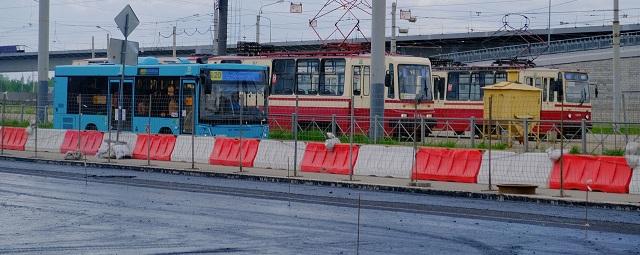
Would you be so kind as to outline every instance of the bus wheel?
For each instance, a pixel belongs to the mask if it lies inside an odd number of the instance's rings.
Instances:
[[[162,127],[159,131],[160,134],[172,134],[172,130],[170,128],[166,127]]]
[[[89,124],[87,124],[85,128],[85,130],[97,130],[97,126],[95,124],[91,123]]]

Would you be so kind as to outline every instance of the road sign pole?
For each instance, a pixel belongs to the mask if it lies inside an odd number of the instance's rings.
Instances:
[[[126,61],[126,52],[128,37],[128,32],[129,14],[126,14],[125,22],[124,31],[125,38],[122,45],[121,58],[122,62],[121,73],[121,78],[119,86],[118,107],[118,121],[117,125],[118,125],[116,137],[116,142],[119,142],[119,136],[122,129],[123,115],[124,117],[123,110],[123,96],[124,88],[123,90],[125,73]]]

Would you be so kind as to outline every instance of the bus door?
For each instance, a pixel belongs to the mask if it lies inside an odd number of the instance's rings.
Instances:
[[[195,80],[191,79],[186,79],[181,81],[180,92],[180,125],[181,133],[188,134],[192,133],[194,119],[194,115],[195,93],[194,95],[196,84]]]
[[[120,131],[131,131],[132,129],[133,98],[132,94],[133,90],[133,80],[130,78],[126,78],[123,84],[122,107],[122,118],[121,127]],[[118,109],[119,101],[118,101],[120,97],[119,93],[120,79],[110,79],[109,84],[109,89],[111,100],[111,116],[112,130],[118,130],[118,111],[115,111]]]
[[[361,108],[368,109],[370,101],[369,99],[370,93],[370,66],[366,65],[352,65],[352,91],[354,98],[354,107],[357,109]]]

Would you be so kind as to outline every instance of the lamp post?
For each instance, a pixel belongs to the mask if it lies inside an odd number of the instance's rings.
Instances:
[[[256,17],[256,42],[259,43],[260,43],[260,22],[262,13],[262,9],[267,6],[269,6],[284,2],[284,0],[277,0],[276,2],[268,3],[270,4],[265,4],[260,6],[259,11]]]
[[[108,33],[106,34],[107,42],[107,47],[106,45],[107,51],[108,49],[110,45],[109,46],[110,42],[109,44],[110,39],[110,35],[111,31],[108,30],[98,25],[98,26],[95,27],[99,29],[100,29]]]

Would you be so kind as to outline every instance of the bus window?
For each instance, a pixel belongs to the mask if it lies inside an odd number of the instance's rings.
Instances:
[[[148,116],[149,106],[149,96],[151,95],[152,100],[151,105],[151,117],[170,117],[175,118],[179,117],[178,97],[180,80],[179,77],[139,77],[136,79],[135,92],[135,116]]]
[[[318,93],[319,78],[320,74],[319,66],[320,62],[318,59],[301,59],[303,60],[298,60],[297,65],[296,78],[297,76],[297,88],[296,93],[302,95],[317,95]]]
[[[107,82],[107,77],[68,77],[67,98],[67,114],[78,114],[78,100],[77,96],[81,94],[81,104],[87,106],[82,109],[83,114],[106,115],[107,107],[107,93],[108,89]]]
[[[321,80],[319,88],[319,94],[322,95],[339,96],[343,94],[344,90],[345,64],[345,59],[323,59],[322,62],[322,67]]]
[[[364,96],[369,96],[370,92],[370,66],[364,66],[363,69],[363,75],[362,80],[363,92]]]
[[[295,79],[294,79],[296,67],[295,66],[295,60],[291,59],[277,59],[272,61],[273,73],[276,78],[276,83],[272,85],[271,90],[271,94],[276,95],[289,95],[293,94],[295,86]]]
[[[432,95],[431,90],[429,90],[431,78],[428,67],[424,65],[398,65],[399,93],[401,100],[432,100]]]

